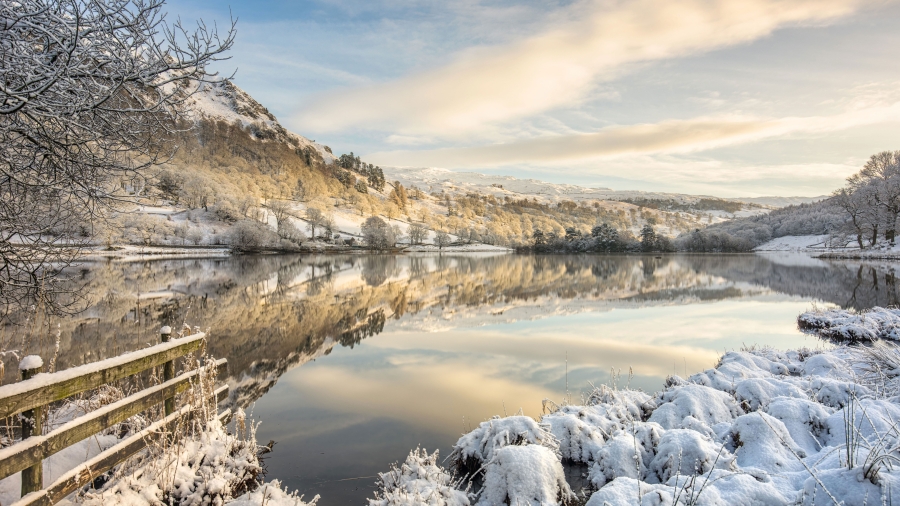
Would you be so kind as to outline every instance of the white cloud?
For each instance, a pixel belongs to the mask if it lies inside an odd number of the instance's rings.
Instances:
[[[577,20],[556,24],[539,34],[516,43],[500,47],[473,48],[464,52],[448,65],[386,83],[320,96],[294,117],[293,123],[304,129],[318,132],[338,131],[351,126],[387,130],[406,135],[453,135],[481,129],[486,124],[508,122],[579,102],[601,81],[616,78],[634,64],[682,56],[755,40],[787,25],[825,22],[854,12],[864,1],[857,0],[688,0],[662,2],[654,0],[610,1],[577,1],[563,17]],[[753,126],[732,124],[729,128],[745,131]]]
[[[538,138],[485,146],[415,151],[390,151],[367,155],[367,159],[382,165],[455,167],[494,166],[522,163],[543,164],[582,160],[605,159],[631,155],[697,152],[719,147],[793,135],[817,135],[867,125],[900,121],[900,102],[886,106],[866,108],[829,116],[776,118],[734,117],[723,116],[663,121],[658,123],[608,127],[594,133]]]

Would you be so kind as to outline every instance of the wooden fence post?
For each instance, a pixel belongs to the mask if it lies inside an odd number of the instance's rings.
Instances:
[[[163,378],[164,381],[168,381],[174,378],[174,361],[168,361],[164,363]],[[168,326],[164,326],[160,329],[161,337],[161,341],[165,343],[171,341],[171,328]],[[165,400],[165,416],[171,415],[174,411],[174,397],[170,397]]]
[[[42,407],[36,407],[21,413],[22,429],[22,439],[24,440],[33,436],[42,436]],[[21,496],[43,489],[42,461],[26,469],[21,472]],[[23,358],[19,366],[23,382],[40,373],[43,366],[43,360],[38,355],[31,355]]]

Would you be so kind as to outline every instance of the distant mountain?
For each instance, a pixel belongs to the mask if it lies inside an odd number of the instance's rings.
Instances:
[[[756,204],[776,208],[780,208],[795,205],[812,203],[828,199],[827,195],[815,197],[779,197],[775,196],[767,197],[753,197],[733,198],[729,200],[745,203]]]

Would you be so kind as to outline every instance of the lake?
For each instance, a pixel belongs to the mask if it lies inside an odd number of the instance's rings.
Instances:
[[[796,316],[814,305],[859,308],[897,304],[900,294],[892,264],[823,261],[796,254],[747,255],[559,256],[447,254],[271,256],[86,263],[72,276],[90,292],[90,308],[75,317],[38,325],[41,330],[1,329],[3,349],[23,349],[50,357],[60,331],[59,369],[112,356],[157,342],[161,325],[181,326],[184,322],[210,330],[209,353],[229,360],[230,407],[244,407],[259,422],[259,442],[278,442],[267,462],[269,476],[308,496],[322,494],[321,506],[364,503],[374,490],[375,476],[419,446],[446,454],[460,435],[491,416],[517,413],[540,417],[543,399],[576,401],[595,384],[604,383],[656,391],[669,374],[685,376],[713,366],[723,351],[754,346],[771,346],[779,349],[829,346],[796,330]],[[14,379],[16,361],[7,355],[5,382]]]

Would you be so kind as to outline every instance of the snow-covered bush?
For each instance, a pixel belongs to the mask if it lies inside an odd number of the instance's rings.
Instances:
[[[900,309],[889,309],[878,307],[874,307],[868,310],[859,312],[840,309],[816,310],[803,313],[798,318],[798,325],[802,330],[814,333],[821,337],[843,342],[874,341],[879,339],[900,340]]]
[[[259,459],[260,449],[256,443],[254,426],[243,424],[243,413],[238,411],[238,426],[244,425],[247,429],[236,434],[229,434],[224,426],[215,419],[204,425],[195,424],[186,430],[179,444],[160,448],[129,468],[123,468],[99,490],[86,492],[82,498],[85,505],[112,505],[133,506],[165,504],[196,505],[225,504],[234,499],[241,505],[278,504],[304,505],[300,498],[281,489],[278,483],[262,484],[262,467]]]
[[[492,460],[496,451],[501,448],[511,445],[543,445],[556,455],[559,451],[559,444],[550,431],[550,427],[545,424],[540,424],[530,417],[521,415],[502,418],[496,416],[489,420],[481,423],[478,428],[463,436],[457,441],[449,458],[457,472],[475,472],[485,463]]]
[[[390,471],[379,474],[380,483],[374,499],[369,500],[370,506],[412,506],[417,505],[440,506],[470,506],[470,494],[455,487],[461,485],[454,482],[450,473],[438,464],[438,452],[429,455],[425,450],[417,449],[411,452],[405,461],[401,466],[394,465]]]
[[[566,481],[561,463],[557,455],[550,449],[539,445],[529,444],[520,446],[505,446],[496,450],[489,462],[485,465],[484,486],[477,504],[481,506],[519,505],[524,506],[554,506],[567,504],[574,500],[575,496]]]
[[[900,365],[900,345],[876,344],[866,349],[842,347],[827,350],[801,350],[781,352],[765,348],[726,353],[715,367],[684,379],[670,376],[664,389],[653,397],[637,391],[599,388],[586,397],[583,405],[556,406],[538,422],[522,416],[492,419],[460,438],[453,452],[457,472],[483,471],[483,487],[477,495],[478,505],[528,504],[556,504],[568,497],[560,479],[563,460],[587,464],[588,506],[619,505],[832,504],[888,504],[893,487],[900,484]]]

